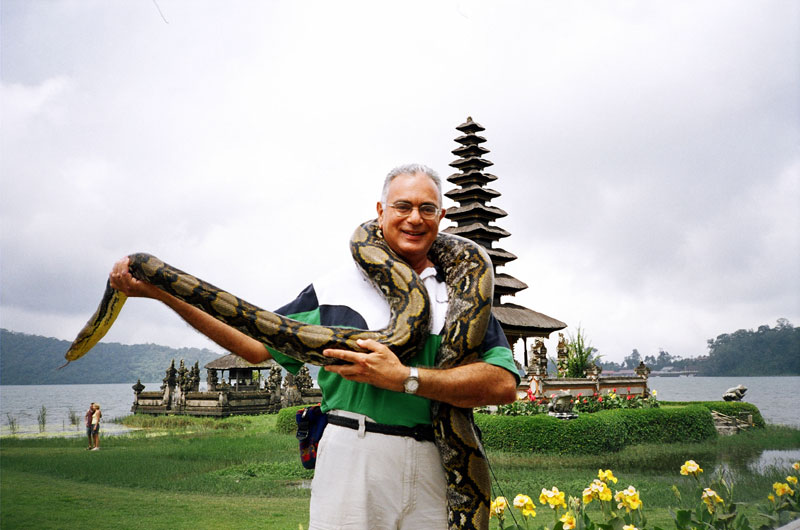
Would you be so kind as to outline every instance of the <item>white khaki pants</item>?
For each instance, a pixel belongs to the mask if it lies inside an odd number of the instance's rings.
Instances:
[[[374,433],[328,424],[319,445],[314,478],[312,483],[309,530],[336,530],[340,529],[377,530],[447,529],[446,481],[438,450],[433,442],[416,441],[412,438]],[[365,416],[339,411],[334,413],[363,420]]]

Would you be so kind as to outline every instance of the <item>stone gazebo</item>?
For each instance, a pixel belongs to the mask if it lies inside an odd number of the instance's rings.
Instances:
[[[281,367],[273,360],[253,364],[233,354],[228,354],[206,364],[207,376],[207,388],[204,392],[199,390],[199,369],[196,363],[192,370],[185,370],[183,360],[180,361],[180,369],[176,370],[173,362],[167,370],[160,391],[146,393],[140,381],[133,388],[136,397],[131,412],[151,414],[178,414],[222,417],[240,414],[256,414],[276,412],[286,406],[315,403],[321,401],[321,391],[313,387],[313,382],[307,367],[302,367],[297,375],[288,374],[283,378]],[[228,379],[223,377],[228,371]],[[264,377],[261,372],[267,372]]]
[[[253,364],[234,354],[229,354],[220,357],[208,363],[204,366],[207,372],[208,391],[231,389],[238,391],[251,391],[263,389],[262,378],[262,371],[269,371],[278,364],[270,359],[258,364]],[[228,380],[224,381],[224,374],[227,370]]]
[[[497,273],[498,268],[518,258],[515,254],[494,246],[497,241],[511,235],[508,231],[492,224],[496,219],[507,216],[505,210],[489,205],[491,200],[500,196],[499,192],[485,186],[498,178],[484,170],[494,164],[482,157],[490,151],[481,145],[487,139],[476,134],[486,129],[468,117],[466,121],[455,128],[463,134],[454,140],[462,145],[451,152],[459,158],[448,165],[460,170],[446,179],[459,187],[444,194],[457,203],[457,207],[447,209],[446,218],[457,224],[443,231],[471,239],[485,248],[493,263],[495,276],[495,286],[492,312],[499,321],[512,348],[522,339],[524,366],[529,366],[529,339],[546,338],[553,332],[566,328],[567,324],[556,319],[517,304],[501,301],[502,296],[512,296],[528,287],[525,283],[506,273]]]

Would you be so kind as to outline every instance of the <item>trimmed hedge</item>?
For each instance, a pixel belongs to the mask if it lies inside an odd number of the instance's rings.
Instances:
[[[659,405],[666,406],[676,406],[699,405],[729,416],[737,416],[741,411],[752,415],[754,427],[765,428],[766,424],[758,408],[753,404],[744,402],[710,401],[674,402],[661,401]]]
[[[296,416],[296,412],[301,409],[306,407],[308,405],[302,405],[298,406],[295,406],[283,408],[278,412],[275,427],[276,432],[284,434],[295,434],[297,430]]]
[[[716,410],[727,415],[735,415],[742,411],[752,414],[755,426],[764,427],[764,421],[757,407],[749,403],[735,402],[660,402],[661,407],[645,409],[615,409],[580,415],[574,420],[560,420],[544,414],[528,416],[504,416],[489,414],[475,414],[476,423],[481,430],[484,446],[489,449],[518,453],[597,454],[608,452],[616,452],[627,446],[642,443],[700,442],[717,436],[710,410]],[[293,435],[296,431],[295,414],[302,406],[282,408],[278,413],[275,428],[276,432]]]
[[[619,451],[625,446],[640,443],[696,442],[716,437],[713,421],[706,407],[696,405],[677,408],[629,409],[608,410],[590,414],[584,414],[573,420],[561,420],[545,415],[523,416],[504,416],[476,414],[476,422],[483,433],[483,444],[490,449],[521,453],[594,454]]]

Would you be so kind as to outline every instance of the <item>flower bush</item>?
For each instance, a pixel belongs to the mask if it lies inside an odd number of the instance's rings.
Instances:
[[[592,413],[602,410],[655,408],[659,406],[656,397],[657,393],[654,389],[648,397],[630,394],[630,387],[626,396],[617,395],[616,387],[610,392],[602,395],[595,392],[591,396],[578,393],[573,400],[573,411],[580,413]],[[527,399],[518,400],[510,404],[498,406],[496,413],[501,415],[516,416],[531,415],[547,413],[549,400],[553,397],[536,397],[530,388],[527,393]]]
[[[509,509],[509,505],[505,497],[498,497],[491,503],[490,516],[498,518],[499,529],[584,530],[646,530],[648,526],[643,510],[644,504],[633,484],[612,494],[612,485],[618,482],[612,471],[600,469],[597,476],[584,490],[581,499],[569,496],[555,486],[549,489],[543,488],[539,497],[540,504],[550,508],[553,518],[531,528],[530,523],[537,515],[534,502],[528,495],[520,494],[514,499],[513,506],[520,514],[520,521]],[[765,503],[757,505],[758,516],[766,520],[760,524],[752,524],[739,508],[743,503],[733,502],[733,486],[721,474],[706,483],[702,477],[703,469],[693,460],[688,460],[680,467],[680,475],[695,482],[697,488],[696,509],[684,509],[670,510],[677,530],[760,530],[780,527],[800,517],[800,490],[797,486],[800,472],[800,461],[792,465],[793,472],[787,476],[785,482],[776,482]],[[599,502],[603,521],[593,521],[586,510],[591,502]],[[681,500],[677,486],[673,486],[677,499]],[[506,525],[508,515],[514,523]]]

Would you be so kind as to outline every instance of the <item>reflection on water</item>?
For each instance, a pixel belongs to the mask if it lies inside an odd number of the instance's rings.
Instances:
[[[753,472],[762,474],[770,468],[777,468],[784,473],[791,469],[792,463],[800,461],[800,449],[792,450],[766,450],[761,453],[756,460],[748,463],[747,468]]]
[[[792,463],[800,461],[800,449],[792,449],[788,450],[766,450],[754,453],[741,453],[720,455],[719,459],[713,467],[714,472],[720,472],[728,474],[738,471],[744,471],[760,475],[766,475],[772,473],[782,476],[792,472]]]

